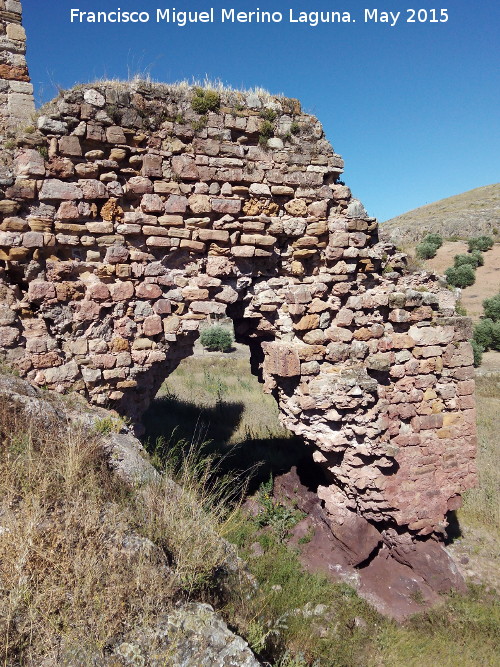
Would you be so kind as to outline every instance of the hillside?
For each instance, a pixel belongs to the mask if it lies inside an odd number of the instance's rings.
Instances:
[[[500,290],[500,244],[496,243],[490,251],[484,253],[484,265],[477,268],[476,273],[476,281],[473,285],[462,290],[461,297],[461,304],[473,320],[477,322],[483,313],[483,299],[494,297]],[[447,269],[453,265],[455,255],[467,253],[467,244],[460,241],[448,241],[438,250],[435,258],[424,261],[424,268],[443,275]],[[414,248],[410,248],[408,252],[414,253]]]
[[[462,239],[482,235],[489,235],[498,238],[500,234],[500,182],[475,189],[426,205],[403,214],[385,222],[381,226],[381,234],[401,246],[418,242],[429,232],[440,233],[445,239]]]

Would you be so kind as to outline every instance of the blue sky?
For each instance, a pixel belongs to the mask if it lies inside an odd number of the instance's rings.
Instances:
[[[193,1],[129,0],[23,0],[24,22],[28,35],[28,61],[38,103],[54,98],[58,88],[103,77],[124,78],[142,72],[161,82],[210,77],[238,88],[259,86],[300,99],[305,110],[318,116],[335,150],[343,155],[346,163],[345,180],[371,213],[381,221],[430,202],[500,180],[500,39],[500,4],[491,0],[445,0],[433,2],[346,0],[342,3],[281,1]],[[101,25],[69,23],[70,8],[86,11],[112,11],[118,9],[147,11],[156,19],[156,8],[198,11],[213,7],[218,17],[221,9],[233,7],[238,11],[265,10],[282,12],[286,18],[281,24],[202,24],[180,27],[161,23]],[[290,8],[296,17],[299,11],[349,11],[355,23],[312,26],[287,22]],[[406,23],[408,7],[448,9],[448,23]],[[395,27],[380,23],[364,23],[364,8],[402,13]]]

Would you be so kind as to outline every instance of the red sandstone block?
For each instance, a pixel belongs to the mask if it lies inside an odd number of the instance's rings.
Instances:
[[[44,234],[39,232],[35,232],[31,231],[32,232],[27,232],[23,234],[22,241],[22,245],[27,248],[42,248],[44,245]]]
[[[443,426],[443,414],[432,414],[434,415],[421,416],[415,417],[411,422],[413,428],[417,431],[432,429],[437,429]]]
[[[402,334],[392,333],[390,337],[392,341],[392,345],[394,349],[412,349],[415,345],[415,340],[408,334],[400,333]]]
[[[265,343],[261,344],[265,354],[264,365],[264,372],[282,377],[292,377],[300,375],[300,359],[296,350],[293,346],[289,346],[285,344],[275,343]]]
[[[126,247],[122,246],[112,246],[108,247],[104,261],[111,264],[117,264],[124,263],[128,260],[129,256],[129,251]]]
[[[241,199],[233,199],[213,198],[211,201],[211,205],[212,211],[223,214],[228,214],[233,215],[239,213],[241,209]],[[242,243],[246,243],[243,240]]]
[[[142,176],[136,176],[131,178],[127,181],[126,192],[136,195],[149,194],[154,192],[153,183],[149,179]]]
[[[126,139],[125,134],[122,128],[118,126],[113,126],[106,128],[106,138],[108,143],[119,144],[126,144]]]
[[[95,354],[91,356],[91,360],[93,368],[101,368],[110,369],[114,367],[116,363],[116,356],[109,354]]]
[[[153,305],[153,311],[159,315],[170,314],[171,312],[171,304],[169,300],[165,299],[158,299]]]
[[[166,247],[168,248],[172,246],[172,241],[169,237],[155,236],[151,236],[146,239],[146,245],[149,247]]]
[[[162,290],[158,285],[149,283],[140,283],[136,288],[135,292],[138,298],[155,299],[162,296]]]
[[[445,353],[443,357],[443,363],[445,367],[452,368],[459,366],[463,366],[470,367],[473,363],[473,354],[471,345],[467,342],[461,342],[448,345]]]
[[[166,202],[164,206],[164,211],[168,214],[185,213],[187,208],[188,201],[186,197],[181,195],[170,195]]]
[[[174,173],[180,176],[184,179],[189,180],[198,180],[199,175],[199,171],[194,159],[186,155],[182,155],[180,156],[174,156],[172,159],[172,168]]]
[[[209,314],[217,314],[221,315],[226,313],[226,304],[218,302],[194,301],[189,306],[192,311],[196,313]]]
[[[22,177],[27,176],[45,176],[46,169],[45,166],[45,161],[43,157],[37,150],[31,149],[26,149],[19,153],[14,160],[14,168],[16,176]]]
[[[206,248],[205,243],[190,240],[186,239],[182,239],[180,243],[180,248],[184,248],[194,252],[200,253],[204,253]],[[208,271],[208,263],[207,265],[207,273]]]
[[[106,284],[98,282],[100,283],[95,283],[89,286],[87,291],[87,295],[89,299],[96,300],[106,300],[110,298],[110,292]]]
[[[163,176],[162,169],[163,158],[159,155],[149,154],[143,155],[143,162],[141,172],[142,176],[149,177],[160,178]]]
[[[134,287],[133,283],[129,281],[119,282],[113,283],[109,286],[112,299],[116,302],[123,301],[127,300],[132,298],[134,294]]]
[[[229,231],[225,230],[199,229],[198,234],[198,238],[202,241],[214,241],[221,242],[225,243],[229,241]]]
[[[36,197],[37,189],[37,184],[35,180],[27,179],[17,179],[13,185],[6,189],[5,194],[6,199],[33,199]]]
[[[149,337],[150,336],[155,336],[163,331],[162,322],[162,318],[158,315],[152,315],[147,317],[146,317],[142,325],[144,335]]]
[[[97,199],[108,199],[108,193],[106,189],[105,184],[95,179],[80,179],[78,183],[82,190],[84,199],[92,200]]]
[[[474,380],[464,380],[466,381],[461,381],[457,383],[457,394],[460,396],[465,396],[474,394],[475,384]]]
[[[75,156],[77,157],[82,155],[82,151],[79,138],[76,136],[70,135],[72,136],[64,136],[59,139],[59,150],[62,155],[69,156]]]
[[[165,210],[165,205],[163,201],[159,195],[155,194],[144,194],[141,200],[141,209],[146,213],[161,213]]]
[[[17,328],[4,326],[5,327],[0,327],[0,347],[9,347],[15,344],[19,337],[19,331]]]
[[[56,297],[56,292],[55,287],[52,283],[43,281],[33,281],[29,283],[28,292],[28,300],[32,302],[38,302],[57,298]]]
[[[83,300],[77,303],[74,316],[76,320],[81,321],[91,320],[92,321],[98,321],[100,315],[101,307],[97,302],[87,300]]]
[[[73,183],[68,183],[55,179],[46,179],[43,183],[39,196],[40,200],[78,200],[82,198],[83,194],[81,188]]]

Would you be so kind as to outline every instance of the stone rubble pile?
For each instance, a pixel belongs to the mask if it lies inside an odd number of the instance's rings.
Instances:
[[[65,93],[40,112],[36,131],[19,136],[13,178],[4,185],[0,208],[0,347],[5,359],[34,384],[58,390],[77,390],[98,405],[109,405],[137,419],[155,395],[166,375],[190,352],[201,327],[226,315],[233,320],[238,339],[251,347],[253,367],[278,402],[284,424],[314,446],[314,458],[329,480],[318,492],[331,518],[332,531],[356,526],[376,544],[397,542],[399,534],[440,537],[446,528],[446,513],[459,507],[461,493],[475,482],[475,424],[473,371],[469,321],[455,315],[453,294],[427,274],[404,274],[404,258],[392,245],[378,241],[377,223],[339,180],[344,162],[331,148],[317,119],[302,112],[298,101],[261,94],[215,91],[137,82],[81,86]]]

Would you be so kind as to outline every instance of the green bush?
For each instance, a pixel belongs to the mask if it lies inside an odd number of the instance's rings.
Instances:
[[[469,239],[468,244],[469,252],[473,252],[474,250],[478,250],[482,252],[485,252],[492,248],[494,242],[492,238],[488,236],[482,236],[478,237]]]
[[[500,322],[500,293],[495,296],[490,298],[483,301],[484,316],[496,322]]]
[[[442,236],[436,233],[433,233],[426,235],[420,244],[416,248],[416,252],[417,256],[421,259],[429,259],[434,258],[436,254],[438,249],[442,246],[443,242]]]
[[[226,329],[220,326],[213,326],[208,328],[207,328],[201,333],[200,340],[201,344],[209,351],[218,351],[225,352],[231,349],[233,342],[232,334]]]
[[[430,259],[436,256],[438,247],[431,243],[423,242],[421,244],[417,245],[416,250],[417,257],[421,259]]]
[[[482,357],[484,350],[484,348],[474,339],[470,340],[472,346],[474,359],[474,365],[476,368],[480,366],[482,361]]]
[[[448,284],[455,287],[464,288],[473,285],[475,281],[475,273],[473,267],[469,264],[464,264],[457,267],[450,267],[445,273]]]
[[[475,251],[472,253],[457,255],[454,258],[454,267],[457,268],[464,265],[471,265],[474,269],[485,263],[481,252]]]
[[[477,344],[482,347],[484,351],[491,350],[489,349],[500,351],[500,322],[495,322],[488,318],[484,318],[474,327],[474,339]]]
[[[430,233],[424,238],[422,242],[424,243],[428,243],[436,246],[437,249],[441,247],[443,243],[443,239],[441,235],[436,233]]]
[[[205,114],[209,111],[217,111],[220,106],[220,94],[213,90],[207,90],[200,88],[195,88],[195,94],[192,100],[191,105],[194,111],[200,114]]]
[[[483,253],[479,250],[475,250],[470,254],[476,258],[477,258],[477,266],[483,266],[484,264],[484,257]]]

